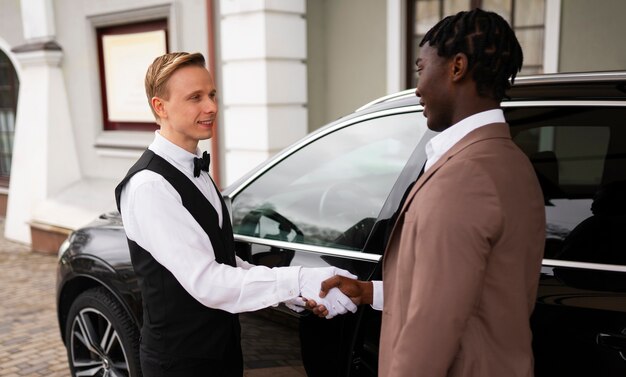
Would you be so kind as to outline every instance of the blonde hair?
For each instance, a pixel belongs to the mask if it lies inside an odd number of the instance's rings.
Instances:
[[[189,66],[198,66],[205,67],[206,61],[201,53],[173,52],[165,54],[156,58],[147,70],[145,78],[145,89],[150,108],[157,122],[159,118],[152,106],[151,99],[156,96],[168,100],[169,96],[167,85],[169,80],[176,70],[182,67]]]

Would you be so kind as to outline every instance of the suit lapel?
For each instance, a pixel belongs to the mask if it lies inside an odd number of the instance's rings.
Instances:
[[[423,174],[419,177],[407,196],[390,234],[389,241],[393,238],[395,233],[398,229],[401,218],[419,190],[429,181],[434,174],[454,156],[469,146],[477,142],[489,139],[498,138],[511,138],[509,128],[506,123],[495,123],[480,127],[469,133],[453,146],[432,166]],[[390,242],[388,242],[386,251],[383,256],[383,262],[389,253],[389,246]]]

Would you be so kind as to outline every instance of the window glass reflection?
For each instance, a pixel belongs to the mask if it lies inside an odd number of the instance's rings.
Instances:
[[[511,124],[514,141],[527,154],[535,169],[543,193],[546,206],[547,233],[545,257],[564,260],[626,265],[626,239],[626,156],[626,108],[569,107],[556,108],[508,109],[507,118]]]
[[[233,224],[235,233],[248,236],[357,250],[362,249],[374,223],[392,187],[413,150],[426,131],[425,119],[418,113],[408,113],[369,120],[343,128],[315,141],[286,158],[252,183],[233,199]]]

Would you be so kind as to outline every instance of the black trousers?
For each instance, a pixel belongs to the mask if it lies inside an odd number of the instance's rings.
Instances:
[[[142,371],[144,377],[243,377],[243,359],[240,347],[233,351],[226,353],[223,359],[213,359],[182,357],[173,357],[152,352],[141,347],[140,352],[140,359]]]

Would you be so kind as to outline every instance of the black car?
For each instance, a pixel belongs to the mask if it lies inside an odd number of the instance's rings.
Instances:
[[[502,104],[514,141],[527,154],[537,173],[544,194],[547,219],[546,245],[536,308],[532,318],[537,376],[626,376],[626,156],[626,72],[605,73],[548,75],[518,78]],[[306,137],[223,191],[231,212],[238,256],[252,263],[270,266],[336,266],[349,270],[363,280],[380,278],[381,258],[398,209],[425,160],[424,146],[432,136],[413,91],[405,91],[373,102]],[[141,296],[133,271],[119,213],[111,213],[74,232],[61,248],[58,272],[58,318],[73,375],[97,375],[114,369],[122,376],[140,376],[138,360],[138,332],[141,322]],[[364,305],[357,312],[326,321],[310,315],[290,314],[298,321],[303,363],[309,376],[376,376],[380,314]]]

